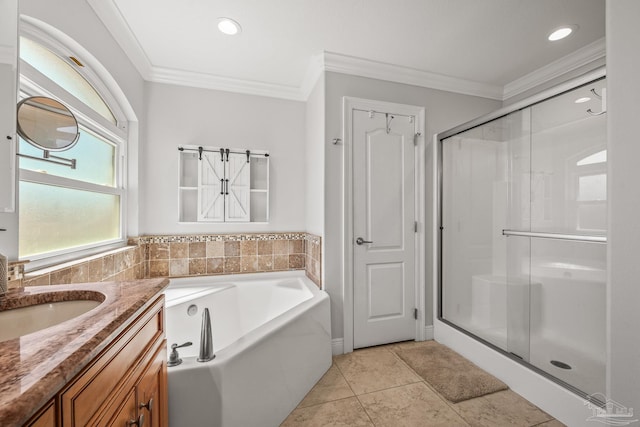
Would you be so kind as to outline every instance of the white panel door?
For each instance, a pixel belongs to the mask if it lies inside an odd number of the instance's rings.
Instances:
[[[353,170],[354,290],[354,348],[365,347],[416,338],[414,311],[416,306],[415,289],[415,168],[414,145],[415,125],[413,120],[405,116],[352,110]]]
[[[225,221],[230,222],[246,222],[250,221],[250,167],[251,163],[247,160],[247,154],[236,154],[232,153],[227,156],[225,176],[226,174],[226,202]]]
[[[198,213],[197,217],[198,221],[224,221],[225,217],[225,164],[227,164],[219,153],[204,152],[202,155],[202,160],[198,161]]]

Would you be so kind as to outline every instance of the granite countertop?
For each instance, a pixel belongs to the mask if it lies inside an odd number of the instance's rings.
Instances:
[[[99,306],[77,317],[46,329],[0,343],[0,425],[22,425],[109,344],[133,320],[155,301],[157,295],[167,287],[170,282],[165,278],[128,281],[28,287],[10,290],[4,296],[0,296],[0,310],[19,307],[26,304],[74,299],[86,299],[103,301]],[[0,328],[11,328],[11,324],[0,324]],[[70,296],[63,298],[63,291]]]

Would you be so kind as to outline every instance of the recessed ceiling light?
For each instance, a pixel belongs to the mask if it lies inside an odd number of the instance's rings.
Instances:
[[[577,25],[568,25],[556,29],[548,36],[548,40],[551,41],[555,41],[563,39],[569,36],[573,31],[577,29]]]
[[[592,99],[589,97],[583,97],[576,99],[574,102],[577,104],[584,103],[589,101]]]
[[[241,32],[241,27],[239,23],[232,19],[224,17],[220,17],[222,18],[218,18],[218,29],[223,33],[229,35],[235,35]]]

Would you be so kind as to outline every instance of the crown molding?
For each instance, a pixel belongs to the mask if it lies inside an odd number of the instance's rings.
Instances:
[[[505,85],[503,93],[503,100],[505,100],[529,90],[597,60],[601,59],[606,57],[606,47],[605,38],[601,38],[565,56],[515,80]]]
[[[305,77],[299,87],[267,83],[159,67],[153,65],[149,59],[115,3],[111,0],[86,0],[90,5],[132,62],[145,81],[180,85],[301,101],[305,101],[318,80],[325,71],[330,71],[437,89],[459,93],[502,100],[502,87],[488,85],[395,65],[327,52],[312,56]]]
[[[192,72],[158,67],[154,67],[147,80],[153,82],[217,90],[253,95],[278,98],[299,101],[306,101],[306,97],[298,87],[275,84],[256,81],[232,78],[202,73]]]
[[[463,94],[501,100],[503,92],[502,86],[492,85],[452,77],[426,71],[365,59],[329,52],[324,52],[324,71],[328,71],[377,79]]]
[[[146,79],[152,82],[180,85],[286,99],[300,101],[305,101],[324,72],[329,71],[436,89],[463,94],[502,100],[502,87],[492,86],[470,81],[394,65],[328,52],[311,56],[307,71],[300,87],[283,85],[226,77],[194,72],[157,67],[153,67]]]
[[[94,0],[86,0],[97,15],[131,61],[144,80],[150,80],[154,67],[117,6],[114,1]]]
[[[145,81],[179,85],[300,101],[305,101],[324,72],[334,72],[376,79],[503,101],[526,91],[605,56],[605,38],[600,39],[572,53],[537,70],[511,82],[504,86],[487,84],[416,69],[330,52],[324,52],[311,57],[307,71],[300,86],[293,86],[269,83],[159,67],[153,65],[113,0],[86,0],[90,5],[139,72]]]

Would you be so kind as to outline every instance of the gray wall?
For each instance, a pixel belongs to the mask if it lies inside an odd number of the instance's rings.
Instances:
[[[426,177],[427,224],[431,223],[431,205],[434,195],[429,191],[432,187],[430,166],[432,161],[431,146],[434,134],[502,107],[500,101],[367,78],[331,72],[326,72],[325,77],[325,136],[327,141],[337,137],[342,137],[342,97],[348,96],[424,107],[426,112]],[[343,338],[343,217],[343,158],[342,145],[335,145],[325,143],[325,201],[324,270],[324,286],[331,296],[332,324],[332,338]],[[426,306],[429,311],[425,313],[426,325],[432,325],[433,288],[430,260],[434,255],[428,243],[426,253]],[[432,238],[428,229],[425,242],[430,242]]]
[[[325,119],[325,90],[324,75],[318,81],[308,97],[306,104],[306,160],[305,173],[307,182],[305,191],[306,205],[306,231],[318,235],[324,235],[324,178],[325,174],[324,164],[325,154],[324,149],[326,142],[324,125]]]
[[[608,310],[609,320],[608,331],[610,343],[608,350],[608,397],[629,408],[634,408],[635,419],[640,408],[640,340],[637,333],[640,322],[640,223],[638,219],[640,204],[639,176],[637,163],[640,158],[640,142],[638,136],[638,119],[640,115],[640,86],[637,81],[640,68],[640,33],[637,22],[640,15],[640,3],[636,0],[607,0],[606,6],[608,97],[608,193],[609,197],[608,270]]]
[[[141,199],[140,234],[207,233],[305,231],[305,106],[303,102],[157,83],[146,83],[146,102],[147,116],[146,127],[147,143],[141,160],[143,181]],[[219,147],[242,148],[253,150],[266,150],[270,152],[270,224],[232,224],[216,223],[178,224],[178,175],[179,145],[205,145]]]

